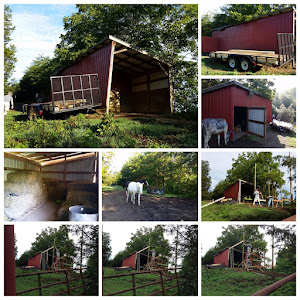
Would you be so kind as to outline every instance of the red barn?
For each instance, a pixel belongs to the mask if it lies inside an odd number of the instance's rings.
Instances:
[[[235,25],[224,26],[213,30],[212,37],[218,40],[218,42],[211,40],[204,40],[204,44],[202,51],[206,52],[219,50],[224,51],[231,49],[263,50],[274,51],[278,54],[277,33],[291,33],[295,34],[295,12],[294,8],[290,7],[255,18],[253,20],[241,24]],[[211,50],[213,44],[215,48]]]
[[[214,257],[214,264],[222,264],[228,267],[229,265],[229,247],[225,249],[216,255]]]
[[[223,250],[214,256],[214,264],[221,264],[227,267],[233,268],[237,266],[240,262],[242,262],[243,257],[242,256],[242,251],[239,249],[237,249],[237,246],[241,245],[243,242],[244,241],[241,241],[236,244],[230,247],[227,247]]]
[[[130,267],[135,270],[139,270],[143,268],[143,266],[147,264],[148,260],[148,254],[142,253],[145,252],[149,248],[148,246],[144,248],[129,255],[123,259],[122,263],[122,267]]]
[[[133,48],[130,44],[112,36],[109,36],[90,49],[79,57],[69,65],[57,71],[54,75],[62,76],[73,75],[96,74],[98,77],[101,100],[100,105],[108,111],[134,112],[151,113],[172,113],[173,109],[169,75],[169,65],[155,57],[150,56],[147,52]]]
[[[231,198],[234,200],[239,202],[240,203],[245,196],[252,196],[254,191],[254,185],[250,183],[240,179],[237,180],[237,181],[224,190],[224,197],[227,198]]]
[[[222,118],[226,120],[228,125],[228,129],[230,133],[230,139],[234,140],[240,137],[245,133],[254,134],[261,137],[266,137],[266,124],[272,122],[272,101],[268,99],[256,92],[246,87],[235,81],[231,81],[202,90],[202,119],[209,118]]]
[[[28,262],[28,266],[33,266],[37,268],[37,269],[41,269],[42,256],[42,252],[39,253],[34,256],[30,258],[29,258]]]

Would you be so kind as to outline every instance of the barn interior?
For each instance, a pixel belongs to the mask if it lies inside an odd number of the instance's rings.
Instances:
[[[169,68],[167,64],[162,62],[143,51],[133,49],[130,45],[120,40],[113,38],[116,42],[115,47],[113,63],[112,79],[109,106],[109,110],[115,112],[151,113],[170,113],[172,109],[170,101]]]
[[[6,221],[52,221],[56,220],[63,221],[79,221],[83,217],[93,221],[98,218],[98,170],[99,160],[97,152],[4,152],[4,216]],[[70,213],[70,208],[80,208],[78,213]]]
[[[229,255],[229,266],[236,267],[242,262],[242,251],[236,248],[236,247],[234,248],[230,248],[231,253]]]
[[[253,198],[254,186],[253,184],[247,182],[241,181],[241,199],[242,201],[244,197],[247,197],[251,196],[251,198]]]
[[[247,107],[234,107],[234,135],[233,140],[236,140],[246,135],[247,131]]]

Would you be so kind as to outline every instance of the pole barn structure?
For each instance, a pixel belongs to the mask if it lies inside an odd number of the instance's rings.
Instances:
[[[230,140],[233,141],[245,134],[253,134],[262,137],[266,137],[266,125],[272,121],[272,101],[235,81],[231,81],[202,90],[202,120],[206,118],[222,118],[226,120],[228,125],[228,130],[230,134]]]
[[[202,37],[202,52],[221,51],[226,51],[230,49],[238,49],[257,50],[274,51],[278,53],[277,33],[292,33],[295,37],[295,21],[296,19],[294,7],[289,7],[260,16],[241,24],[224,26],[213,30],[212,37]]]
[[[243,197],[251,195],[252,197],[254,190],[254,186],[253,184],[243,180],[239,179],[237,181],[224,190],[224,197],[227,198],[231,198],[239,203],[242,201]]]
[[[133,48],[130,44],[110,35],[93,47],[88,50],[68,65],[55,72],[55,76],[85,75],[92,74],[97,76],[100,90],[100,99],[99,107],[106,108],[106,112],[113,111],[117,112],[162,113],[173,113],[172,94],[170,83],[169,65],[144,51]]]

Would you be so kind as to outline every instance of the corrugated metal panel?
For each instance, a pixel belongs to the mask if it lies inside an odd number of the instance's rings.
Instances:
[[[90,74],[97,73],[99,76],[99,84],[102,102],[102,106],[106,106],[106,99],[107,93],[109,72],[111,51],[112,51],[112,41],[110,43],[95,51],[79,60],[78,62],[68,67],[62,71],[59,75],[69,75]]]
[[[265,120],[265,110],[263,109],[249,109],[248,117],[250,121],[251,120],[255,121],[264,122]]]
[[[214,257],[214,264],[224,264],[225,266],[229,266],[229,262],[228,261],[229,259],[228,254],[229,250],[228,248],[226,249],[220,253],[215,256]]]
[[[248,129],[249,133],[251,133],[264,137],[265,133],[265,125],[256,123],[249,121],[248,124]]]
[[[13,168],[21,170],[24,170],[25,168],[25,164],[23,161],[11,159],[12,158],[4,158],[4,167]],[[37,165],[29,163],[27,163],[27,170],[39,171],[39,167]],[[15,171],[4,170],[4,181],[7,181],[7,176],[10,172],[11,173]]]
[[[122,267],[133,267],[131,268],[135,269],[136,257],[137,254],[135,253],[125,258],[122,263]]]
[[[219,39],[216,37],[214,37],[202,36],[202,53],[207,53],[219,50],[218,47],[218,43]]]
[[[277,38],[277,33],[293,33],[294,29],[294,24],[293,11],[289,11],[272,16],[242,24],[226,28],[220,31],[213,31],[212,37],[219,38],[218,50],[240,49],[259,50],[272,50],[278,53]]]
[[[232,198],[234,200],[238,200],[239,186],[239,181],[238,181],[233,184],[234,185],[229,186],[225,191],[224,189],[224,197],[227,198]]]
[[[42,254],[40,253],[36,255],[28,260],[28,266],[34,266],[38,268],[39,269],[41,269],[41,256]]]

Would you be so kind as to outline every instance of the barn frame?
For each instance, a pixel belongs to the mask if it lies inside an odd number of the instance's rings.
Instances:
[[[123,259],[122,263],[122,267],[130,267],[134,270],[141,270],[141,268],[142,266],[147,264],[149,260],[148,258],[149,254],[145,255],[147,254],[141,253],[149,249],[149,246],[146,247],[138,251],[134,252]]]
[[[254,191],[254,184],[251,183],[240,179],[238,179],[238,180],[224,190],[224,197],[227,198],[231,198],[239,203],[243,202],[242,201],[243,196],[247,195],[252,195]]]
[[[238,49],[274,51],[278,53],[277,33],[290,33],[295,36],[295,26],[296,15],[294,7],[287,7],[274,12],[259,16],[247,22],[235,25],[230,25],[217,28],[212,30],[212,37],[204,36],[202,38],[202,52],[207,53],[218,50],[222,51],[226,51],[230,49]]]
[[[262,137],[266,137],[266,125],[272,121],[272,101],[269,99],[235,81],[230,81],[202,90],[202,99],[201,103],[202,107],[202,120],[206,118],[222,118],[226,120],[228,125],[228,130],[230,134],[230,140],[233,141],[241,137],[245,134],[253,134]]]
[[[110,35],[88,50],[68,65],[56,71],[52,76],[68,76],[94,74],[98,76],[101,102],[99,106],[106,109],[107,114],[111,111],[122,112],[145,113],[173,113],[173,101],[171,84],[170,65],[164,62],[142,50],[135,49],[132,45],[113,36]]]

